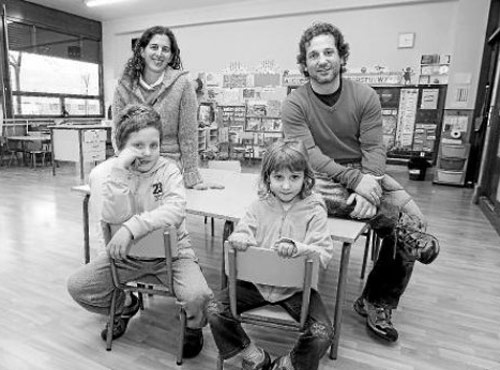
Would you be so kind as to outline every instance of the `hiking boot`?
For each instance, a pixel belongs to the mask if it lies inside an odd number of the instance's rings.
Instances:
[[[395,231],[397,241],[412,261],[416,260],[424,264],[429,264],[435,260],[439,254],[440,248],[438,240],[433,236],[425,232],[424,228],[421,222],[404,213],[402,213],[399,218]]]
[[[203,347],[204,342],[203,338],[202,329],[195,329],[186,327],[184,335],[183,352],[183,358],[193,358],[197,356],[200,352]]]
[[[120,338],[125,333],[128,323],[129,319],[124,319],[124,318],[120,316],[121,317],[115,317],[114,320],[113,330],[112,337],[113,340]],[[107,336],[109,324],[106,324],[105,328],[101,331],[101,338],[105,341],[107,340]]]
[[[260,363],[256,364],[250,361],[248,361],[244,359],[242,361],[242,370],[270,370],[272,367],[270,355],[265,351],[263,349],[262,351],[264,354],[264,358]]]
[[[354,310],[361,316],[365,318],[366,318],[368,314],[365,308],[364,299],[361,295],[354,303],[353,306]]]
[[[374,305],[364,299],[363,300],[363,308],[366,313],[367,321],[366,319],[367,326],[372,332],[381,338],[386,340],[389,342],[396,342],[398,338],[398,333],[391,322],[392,310],[389,308],[377,306]],[[361,315],[363,311],[355,310]]]

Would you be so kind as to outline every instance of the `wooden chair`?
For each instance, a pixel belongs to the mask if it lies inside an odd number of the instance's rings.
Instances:
[[[118,294],[120,289],[126,292],[139,292],[140,306],[143,310],[142,293],[146,293],[149,295],[162,295],[168,297],[175,297],[173,286],[172,257],[172,250],[176,250],[177,242],[177,233],[174,227],[163,230],[159,229],[154,231],[139,239],[134,240],[128,255],[148,258],[160,257],[165,259],[167,275],[167,284],[162,283],[155,275],[148,275],[135,281],[124,282],[120,281],[118,270],[113,259],[110,258],[111,271],[112,275],[113,283],[116,288],[113,293],[110,311],[108,321],[108,327],[106,349],[111,351],[115,311],[115,307]],[[182,305],[178,302],[176,302],[179,306],[180,330],[176,359],[177,365],[181,365],[183,357],[183,348],[186,320],[186,313]],[[105,242],[108,243],[114,233],[119,229],[120,225],[111,225],[103,222],[103,234]]]
[[[209,169],[213,169],[229,171],[240,173],[242,172],[241,162],[238,160],[209,160],[208,163],[208,167]],[[211,235],[214,236],[214,219],[212,216],[211,221]],[[207,221],[207,217],[205,217],[204,222],[206,225]]]
[[[273,250],[264,248],[250,247],[244,252],[238,252],[226,241],[224,245],[225,270],[228,280],[230,304],[232,315],[243,323],[248,324],[282,329],[300,332],[304,330],[309,307],[311,288],[317,285],[318,277],[319,259],[303,257],[288,259],[282,258]],[[283,287],[289,287],[300,288],[303,292],[300,321],[296,321],[282,308],[278,305],[269,305],[251,310],[241,314],[237,315],[237,280]],[[223,370],[223,359],[218,355],[218,369]]]

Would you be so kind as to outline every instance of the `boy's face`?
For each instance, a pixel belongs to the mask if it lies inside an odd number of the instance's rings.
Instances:
[[[160,135],[158,130],[152,127],[148,127],[130,134],[124,148],[130,148],[138,152],[138,156],[133,165],[134,169],[140,172],[146,172],[152,169],[158,160],[160,155]]]

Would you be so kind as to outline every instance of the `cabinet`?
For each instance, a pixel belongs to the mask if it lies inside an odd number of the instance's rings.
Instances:
[[[456,110],[447,110],[444,117],[437,161],[433,183],[456,185],[464,186],[465,178],[469,155],[470,148],[469,139],[471,127],[472,115],[472,111]]]
[[[78,163],[80,180],[83,182],[85,178],[85,163],[104,161],[106,158],[106,142],[111,130],[111,126],[95,125],[60,125],[56,126],[48,126],[51,132],[53,173],[56,174],[56,161],[66,161]]]

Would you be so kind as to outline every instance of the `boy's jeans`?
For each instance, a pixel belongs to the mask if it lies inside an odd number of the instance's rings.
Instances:
[[[115,288],[112,279],[109,258],[106,253],[102,253],[88,264],[81,267],[68,279],[68,291],[76,302],[89,311],[106,315],[109,315],[112,293]],[[184,305],[187,316],[187,326],[191,328],[200,328],[206,325],[206,319],[204,315],[204,307],[213,294],[204,277],[196,260],[192,258],[173,258],[173,281],[175,297]],[[130,258],[130,261],[115,261],[121,282],[132,281],[146,275],[156,275],[162,282],[166,277],[165,259],[142,260]],[[118,316],[123,310],[125,298],[125,293],[121,290],[117,300],[116,313]]]
[[[313,370],[318,368],[319,361],[331,344],[333,337],[333,328],[320,296],[316,291],[312,289],[308,317],[306,323],[306,329],[300,336],[290,354],[291,359],[295,370]],[[228,288],[219,293],[207,306],[207,316],[220,356],[224,359],[232,357],[240,352],[250,344],[250,340],[238,320],[233,317],[230,309]],[[237,310],[238,314],[269,304],[260,293],[253,283],[241,281],[237,281]],[[295,320],[299,321],[302,298],[302,293],[300,292],[285,300],[275,303],[285,309]]]

